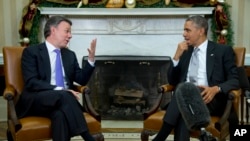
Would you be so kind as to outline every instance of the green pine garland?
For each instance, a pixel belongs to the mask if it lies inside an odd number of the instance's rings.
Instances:
[[[30,45],[36,44],[40,43],[39,38],[38,34],[40,30],[39,24],[40,26],[40,20],[42,15],[41,15],[39,10],[38,9],[34,18],[31,30],[29,36],[30,41]],[[224,11],[228,17],[229,23],[228,30],[227,28],[228,33],[226,36],[227,44],[232,46],[234,45],[233,40],[233,32],[231,27],[232,20],[231,22],[229,11],[230,5],[226,3],[224,5],[223,3],[224,9]],[[136,7],[134,8],[171,8],[176,7],[172,2],[168,5],[165,4],[165,0],[162,0],[157,3],[150,5],[144,5],[141,3],[136,4]],[[38,6],[39,7],[69,7],[73,8],[74,6],[76,9],[77,5],[77,4],[66,5],[64,4],[55,3],[46,1],[42,1]],[[215,19],[213,15],[211,15],[212,21],[211,28],[210,26],[212,33],[212,40],[216,42],[218,37],[217,33],[215,33],[216,28],[216,24]],[[105,8],[105,4],[98,4],[100,5],[94,4],[87,4],[89,5],[84,5],[80,8]],[[192,7],[212,7],[209,5],[195,5]]]
[[[38,34],[39,35],[40,26],[39,28],[40,23],[40,20],[42,15],[41,15],[39,10],[37,10],[37,12],[35,16],[34,17],[33,22],[30,33],[29,37],[30,41],[30,43],[28,44],[32,45],[37,44],[39,43],[39,39],[37,38],[39,38]]]
[[[232,29],[232,23],[231,16],[229,12],[229,8],[231,7],[229,4],[225,3],[223,5],[223,9],[227,17],[229,22],[227,31],[228,32],[226,36],[224,37],[226,37],[227,45],[233,46],[234,44],[234,40],[233,35],[234,33]],[[212,19],[211,30],[213,34],[212,35],[212,40],[216,42],[217,42],[218,36],[219,35],[215,32],[216,30],[216,24],[215,17],[214,15]]]

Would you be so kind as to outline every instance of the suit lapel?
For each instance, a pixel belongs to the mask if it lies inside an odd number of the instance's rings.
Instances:
[[[189,68],[190,61],[192,54],[194,48],[191,46],[190,46],[183,58],[182,61],[183,59],[183,63],[184,67],[183,65],[183,70],[185,70],[184,75],[181,79],[182,81],[186,81],[188,70],[188,66]]]
[[[42,46],[39,46],[41,60],[39,61],[41,61],[41,65],[45,68],[48,68],[43,70],[45,70],[45,73],[47,81],[50,81],[51,77],[51,69],[49,57],[48,51],[44,42],[43,44],[40,45]]]
[[[70,74],[70,69],[69,71],[70,67],[69,62],[68,60],[67,62],[68,58],[67,59],[68,55],[66,49],[61,49],[61,54],[63,66],[66,77],[67,78],[68,78],[68,74]]]
[[[207,79],[209,79],[212,73],[213,67],[214,67],[215,59],[215,54],[214,52],[215,46],[213,46],[213,45],[209,40],[208,42],[207,51],[206,62],[207,60],[206,64],[207,74]]]

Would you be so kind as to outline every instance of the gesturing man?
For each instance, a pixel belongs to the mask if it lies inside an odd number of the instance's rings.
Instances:
[[[53,16],[47,20],[44,29],[44,36],[46,40],[43,43],[25,48],[22,55],[22,69],[23,77],[25,82],[23,91],[16,107],[17,109],[17,114],[19,118],[29,115],[40,116],[44,116],[50,118],[52,123],[51,127],[52,129],[52,137],[53,141],[69,141],[72,136],[81,135],[84,140],[89,141],[94,141],[94,138],[89,134],[86,122],[83,113],[83,108],[78,101],[80,93],[73,90],[73,82],[83,85],[86,85],[94,69],[94,61],[96,46],[96,39],[92,40],[88,53],[89,53],[87,65],[81,69],[78,64],[76,56],[74,52],[67,48],[67,46],[72,36],[71,29],[72,22],[64,17],[58,16]]]

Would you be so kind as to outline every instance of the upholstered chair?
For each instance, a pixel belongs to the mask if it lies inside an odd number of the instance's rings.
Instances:
[[[160,87],[158,91],[158,98],[156,102],[152,108],[148,111],[144,113],[144,116],[143,129],[141,133],[141,140],[144,141],[148,141],[149,137],[150,136],[155,135],[160,129],[163,123],[163,116],[164,116],[166,112],[165,110],[160,108],[161,102],[164,94],[172,94],[174,90],[174,86],[167,84],[160,86]],[[238,118],[239,116],[239,111],[241,95],[241,90],[234,90],[229,93],[226,107],[224,112],[222,116],[221,117],[215,116],[211,116],[211,120],[209,125],[206,127],[206,131],[210,132],[212,135],[221,141],[225,141],[229,134],[229,127],[228,118],[232,108],[237,112]],[[238,68],[244,67],[245,53],[246,50],[245,47],[233,47],[236,57],[236,64]],[[191,137],[193,137],[197,138],[201,135],[199,131],[195,131],[191,132]],[[239,77],[247,77],[245,76],[241,76],[239,72]]]
[[[21,64],[21,57],[24,47],[3,47],[4,66],[5,78],[6,87],[3,95],[7,102],[7,112],[8,110],[7,119],[8,127],[7,132],[7,136],[8,140],[19,141],[44,140],[51,139],[51,123],[50,119],[43,117],[29,116],[19,119],[17,117],[15,109],[15,105],[18,100],[21,93],[23,89],[24,83],[22,75]],[[101,119],[99,114],[94,111],[90,102],[89,95],[89,89],[85,86],[76,86],[76,90],[82,92],[83,96],[84,102],[83,102],[87,112],[83,112],[90,132],[94,137],[98,141],[105,141],[101,129]]]

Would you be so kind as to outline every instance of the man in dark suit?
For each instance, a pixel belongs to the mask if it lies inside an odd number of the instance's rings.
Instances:
[[[237,69],[235,63],[235,55],[232,47],[225,45],[221,45],[208,40],[207,37],[208,25],[207,21],[204,17],[200,16],[194,16],[188,18],[185,22],[184,27],[184,31],[183,35],[185,40],[177,45],[178,47],[168,71],[168,79],[169,83],[173,85],[177,85],[183,82],[189,82],[193,83],[202,90],[201,93],[204,102],[207,106],[210,113],[210,115],[221,115],[223,112],[226,105],[227,95],[230,90],[237,89],[239,88],[239,85]],[[179,111],[174,95],[166,110],[166,113],[163,120],[164,121],[162,127],[159,132],[153,140],[154,141],[164,141],[174,128],[175,137],[175,141],[189,141],[190,139],[189,131]],[[194,52],[195,48],[199,50],[196,55],[198,56],[196,63],[198,63],[198,67],[194,76],[193,75],[193,71],[191,67],[191,61],[194,56]],[[234,120],[228,120],[232,124],[238,124],[238,119],[235,113],[229,116]],[[196,79],[193,82],[193,76]]]
[[[80,93],[73,90],[73,81],[81,85],[86,85],[94,69],[94,61],[96,45],[96,39],[92,40],[90,47],[88,50],[88,62],[86,66],[81,69],[78,64],[76,56],[74,52],[67,48],[67,45],[72,37],[71,30],[72,21],[58,15],[53,17],[49,18],[44,27],[44,34],[46,41],[43,43],[25,48],[22,55],[22,72],[25,83],[24,89],[17,105],[17,114],[19,117],[23,117],[27,115],[42,116],[49,117],[52,122],[52,135],[53,141],[69,141],[72,136],[81,135],[84,140],[89,141],[94,141],[94,138],[88,133],[87,124],[83,115],[83,108],[79,102],[78,103]],[[56,67],[56,55],[55,49],[60,50],[59,59],[61,65],[62,79],[63,80],[61,85],[57,84]]]

